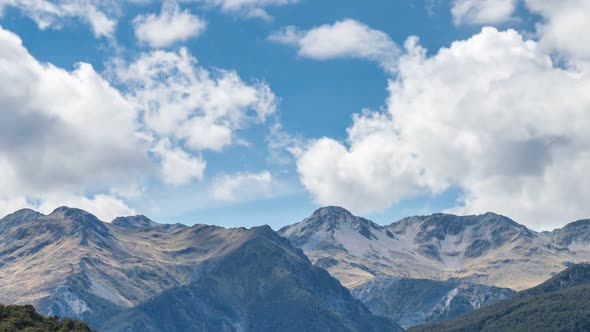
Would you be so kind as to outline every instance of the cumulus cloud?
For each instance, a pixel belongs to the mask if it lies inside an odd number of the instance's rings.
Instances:
[[[158,143],[152,151],[154,153],[161,159],[161,171],[164,182],[168,184],[177,186],[189,183],[194,179],[202,179],[206,166],[206,162],[200,157],[191,156],[190,154],[179,148],[174,148],[168,139],[165,139]]]
[[[145,127],[159,137],[169,137],[174,143],[181,142],[193,151],[208,150],[218,151],[235,142],[234,132],[247,127],[252,124],[264,122],[268,116],[276,111],[276,98],[268,85],[259,81],[250,85],[244,82],[235,71],[218,70],[210,71],[197,65],[197,60],[183,47],[177,52],[154,51],[144,54],[131,63],[120,63],[116,65],[115,74],[118,80],[127,86],[128,97],[142,113]]]
[[[147,44],[153,48],[160,48],[167,47],[177,42],[186,40],[193,37],[199,36],[205,29],[206,25],[205,21],[194,15],[188,10],[181,11],[180,7],[176,1],[170,1],[166,0],[163,5],[159,15],[151,14],[139,15],[133,21],[136,37],[138,40]]]
[[[268,85],[259,82],[245,84],[235,72],[220,70],[210,71],[196,65],[196,60],[184,49],[174,52],[156,51],[140,55],[134,62],[115,61],[109,75],[101,76],[88,64],[80,62],[72,72],[38,61],[28,53],[17,35],[0,28],[0,106],[0,214],[24,207],[31,207],[46,212],[62,204],[85,208],[107,222],[114,214],[131,214],[133,210],[125,205],[125,199],[142,191],[145,183],[152,182],[158,166],[163,183],[174,186],[186,184],[203,178],[206,162],[201,155],[202,150],[220,150],[226,146],[240,143],[235,132],[265,121],[275,110],[276,99]]]
[[[212,184],[211,189],[212,196],[217,200],[222,201],[232,202],[257,199],[270,197],[272,193],[273,178],[270,172],[266,171],[263,171],[259,173],[240,173],[229,175],[225,175],[215,178]]]
[[[1,116],[0,127],[0,151],[6,174],[14,173],[13,181],[20,181],[22,189],[28,189],[27,181],[53,190],[56,180],[60,180],[59,186],[98,185],[105,182],[121,182],[142,168],[145,161],[143,143],[136,135],[138,128],[135,109],[131,103],[106,81],[88,64],[80,63],[75,70],[70,72],[49,64],[43,64],[34,59],[22,45],[20,37],[0,28],[0,67],[3,74],[0,78],[2,89],[0,93]],[[63,155],[64,159],[52,158]]]
[[[537,33],[539,37],[541,45],[549,50],[553,50],[561,56],[561,60],[565,61],[574,66],[585,66],[588,70],[590,61],[590,35],[584,32],[590,28],[590,2],[583,0],[564,0],[560,1],[542,0],[525,0],[527,7],[532,11],[542,16],[545,19],[537,25]]]
[[[24,14],[30,17],[37,24],[40,29],[55,28],[61,28],[67,19],[76,18],[81,20],[90,26],[96,37],[110,37],[114,32],[117,22],[111,15],[118,10],[119,6],[116,1],[92,0],[80,1],[58,0],[53,1],[45,0],[0,0],[0,17],[3,13],[5,8],[10,7],[19,9]]]
[[[300,56],[319,60],[324,60],[340,58],[357,58],[370,60],[376,62],[388,72],[395,72],[399,53],[399,49],[387,34],[381,31],[373,29],[362,23],[351,19],[346,19],[330,25],[323,25],[307,30],[300,30],[292,25],[270,35],[268,40],[296,47]]]
[[[300,0],[182,0],[186,2],[201,2],[213,6],[218,7],[222,12],[236,14],[251,18],[259,18],[265,20],[269,20],[273,18],[265,9],[266,7],[273,6],[279,6],[298,3]]]
[[[590,62],[590,36],[582,31],[586,31],[590,25],[590,2],[583,0],[564,0],[560,1],[548,0],[454,0],[451,11],[456,24],[492,24],[504,22],[513,18],[516,8],[520,4],[530,12],[543,18],[536,24],[536,34],[541,46],[549,52],[554,52],[560,56],[560,61],[565,61],[567,65],[579,67],[583,66],[587,67]]]
[[[451,188],[458,188],[464,193],[453,211],[463,213],[480,213],[490,210],[509,215],[536,229],[548,229],[572,220],[590,216],[590,178],[584,175],[590,161],[590,136],[587,129],[590,124],[590,78],[588,73],[565,69],[553,63],[549,54],[535,41],[525,40],[516,30],[498,31],[493,28],[484,28],[480,33],[467,40],[459,41],[429,57],[414,37],[407,40],[405,53],[400,59],[398,78],[390,82],[387,112],[366,112],[356,115],[345,143],[326,138],[313,141],[298,159],[297,168],[302,182],[319,203],[344,205],[363,213],[384,209],[407,197],[441,193]]]
[[[64,197],[66,193],[72,197],[82,197],[86,191],[109,191],[110,186],[124,186],[140,177],[146,170],[148,145],[136,135],[138,130],[137,115],[133,105],[94,70],[90,64],[79,63],[74,71],[67,71],[49,64],[40,63],[27,52],[18,36],[0,28],[0,87],[0,157],[0,199],[12,208],[25,202],[29,205],[38,206],[51,197]],[[96,213],[119,206],[115,197],[97,196],[101,204]]]
[[[500,23],[511,19],[519,0],[454,0],[451,11],[455,24],[489,24]]]

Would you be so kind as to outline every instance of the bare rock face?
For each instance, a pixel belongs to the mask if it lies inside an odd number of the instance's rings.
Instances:
[[[402,327],[407,328],[426,323],[448,320],[508,298],[516,294],[514,290],[470,283],[458,280],[443,281],[423,279],[413,279],[390,277],[378,277],[350,290],[354,296],[362,301],[374,314],[390,318],[399,323]]]
[[[395,331],[400,328],[390,320],[375,316],[324,270],[313,266],[303,252],[268,227],[227,229],[204,225],[187,226],[158,224],[143,216],[117,218],[111,223],[105,223],[85,211],[63,207],[47,215],[28,210],[21,210],[0,220],[0,303],[19,304],[33,304],[41,313],[82,319],[101,331],[183,331],[188,330],[251,331],[274,331],[278,327],[284,330]]]
[[[531,230],[506,217],[492,213],[475,216],[458,216],[446,214],[438,214],[406,218],[387,226],[381,226],[363,218],[353,216],[350,212],[338,207],[328,207],[317,210],[313,215],[299,223],[282,228],[279,233],[301,248],[316,265],[326,269],[344,285],[350,288],[360,285],[378,276],[386,276],[419,279],[446,280],[450,278],[460,278],[473,283],[521,290],[535,286],[574,263],[590,261],[590,221],[578,221],[558,230],[540,233]]]

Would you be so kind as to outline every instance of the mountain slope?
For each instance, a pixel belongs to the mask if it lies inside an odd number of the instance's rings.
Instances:
[[[430,325],[419,326],[409,330],[415,332],[435,331],[439,332],[480,331],[552,331],[590,331],[590,282],[590,265],[582,264],[571,267],[542,284],[532,289],[523,292],[512,298],[470,313],[456,319],[441,323]]]
[[[450,319],[466,313],[508,298],[514,295],[515,291],[508,289],[468,283],[457,280],[442,281],[422,279],[413,279],[389,277],[378,277],[350,290],[352,294],[367,306],[374,314],[387,317],[399,323],[402,327],[406,328],[429,322],[435,322]]]
[[[353,215],[340,207],[326,207],[318,210],[311,216],[299,223],[282,228],[279,232],[306,253],[313,263],[326,269],[344,285],[350,288],[360,285],[376,276],[389,276],[418,279],[446,280],[450,278],[459,278],[480,284],[521,290],[537,285],[572,264],[590,260],[590,242],[580,234],[579,229],[590,229],[590,221],[578,221],[575,232],[567,227],[553,232],[537,233],[505,217],[492,213],[476,216],[457,216],[445,214],[406,218],[387,226],[380,226],[368,220]],[[564,239],[576,238],[567,244]]]
[[[118,218],[111,223],[104,223],[85,211],[63,207],[46,216],[30,210],[18,211],[0,221],[0,303],[32,303],[41,313],[83,319],[102,331],[117,331],[131,326],[136,331],[183,331],[185,326],[176,319],[180,314],[187,324],[211,321],[214,327],[230,331],[264,330],[265,326],[291,325],[293,317],[283,314],[281,308],[305,313],[304,322],[319,321],[326,329],[357,330],[394,330],[399,327],[387,319],[375,317],[328,273],[313,266],[304,254],[267,227],[226,229],[219,227],[203,225],[188,227],[180,225],[161,225],[142,216]],[[269,320],[254,311],[258,308],[267,308],[273,319],[266,325],[257,325]],[[323,285],[323,289],[317,289],[316,284]]]
[[[294,251],[288,241],[280,237],[268,227],[258,229],[234,251],[210,262],[190,284],[167,291],[153,299],[109,321],[104,329],[110,331],[170,331],[170,322],[175,322],[174,331],[327,331],[392,331],[401,330],[390,321],[372,316],[369,311],[353,298],[350,293],[325,271],[314,267],[301,252]]]
[[[345,209],[337,207],[327,207],[316,210],[311,216],[300,223],[284,227],[278,233],[287,238],[296,246],[300,247],[316,265],[327,270],[347,287],[357,286],[377,275],[390,275],[404,277],[427,278],[436,275],[436,279],[444,277],[441,272],[444,266],[425,257],[418,256],[406,249],[404,244],[389,230],[366,219],[354,216]]]

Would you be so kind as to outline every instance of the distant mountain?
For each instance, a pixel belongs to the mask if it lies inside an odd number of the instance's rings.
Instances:
[[[460,278],[474,283],[520,290],[535,286],[574,263],[590,261],[590,220],[576,222],[553,232],[538,233],[503,216],[491,213],[475,216],[459,216],[444,214],[406,218],[387,226],[380,226],[366,219],[357,217],[340,207],[326,207],[318,210],[302,222],[282,228],[279,232],[306,253],[315,265],[326,269],[344,285],[350,288],[360,285],[377,276],[389,276],[418,279],[446,280],[450,278]]]
[[[483,331],[534,331],[539,332],[570,331],[590,331],[590,264],[579,264],[571,267],[538,286],[523,292],[512,298],[472,312],[453,320],[436,324],[419,326],[409,330],[413,332],[425,332],[429,331],[444,332]]]
[[[191,226],[158,224],[143,216],[118,218],[106,224],[84,210],[61,207],[47,216],[31,210],[21,210],[0,220],[0,303],[33,304],[41,313],[85,320],[100,331],[272,331],[276,330],[393,331],[401,329],[388,319],[375,316],[324,270],[313,266],[304,254],[268,227],[226,229],[219,227],[203,225]]]
[[[511,297],[517,292],[509,289],[468,283],[457,280],[442,281],[422,279],[413,279],[390,277],[378,277],[350,290],[354,296],[360,300],[375,314],[390,318],[405,328],[411,327],[429,322],[435,322],[450,319],[466,313]]]
[[[38,313],[33,306],[29,305],[24,306],[10,305],[0,305],[0,331],[10,332],[15,331],[40,332],[93,332],[86,323],[70,319],[60,319],[56,317],[45,317]]]

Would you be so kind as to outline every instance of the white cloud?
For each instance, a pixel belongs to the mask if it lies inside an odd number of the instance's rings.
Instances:
[[[558,60],[567,62],[567,65],[578,67],[583,66],[588,67],[590,62],[590,35],[582,32],[587,30],[590,25],[590,2],[586,0],[563,0],[559,1],[551,0],[454,0],[451,12],[456,24],[490,24],[501,23],[512,19],[518,5],[523,4],[528,11],[541,17],[536,26],[536,34],[540,45],[549,52],[554,52],[562,58]]]
[[[504,22],[511,19],[519,0],[454,0],[452,6],[451,11],[455,24],[491,24]]]
[[[590,34],[586,33],[590,27],[590,2],[586,0],[563,0],[559,1],[547,0],[525,0],[527,7],[532,11],[539,14],[544,17],[544,21],[537,25],[537,33],[540,39],[540,43],[543,47],[556,52],[566,61],[575,66],[583,66],[590,67]]]
[[[0,17],[4,16],[5,8],[15,8],[33,20],[40,29],[60,29],[73,19],[83,22],[91,28],[95,36],[113,38],[118,21],[131,6],[140,7],[147,4],[164,2],[160,0],[0,0]],[[170,39],[181,40],[194,36],[188,33],[186,27],[181,25],[187,24],[194,28],[198,27],[200,33],[204,28],[204,22],[184,10],[183,12],[163,12],[161,16],[149,15],[140,15],[149,23],[140,34],[140,38],[145,38],[147,43],[163,45],[171,43]],[[248,18],[257,18],[270,21],[273,17],[266,11],[266,7],[281,6],[296,3],[300,0],[176,0],[177,2],[190,4],[195,3],[200,3],[219,10],[224,13],[242,16]],[[171,28],[158,36],[154,30],[157,26]],[[174,38],[167,35],[173,33]],[[176,17],[179,21],[171,20]]]
[[[490,210],[509,215],[535,229],[547,229],[590,215],[590,178],[584,174],[590,164],[590,135],[587,129],[590,125],[590,76],[585,72],[565,70],[553,64],[549,55],[535,41],[525,40],[514,30],[500,32],[492,28],[484,28],[482,32],[465,41],[458,41],[429,58],[413,37],[406,42],[407,52],[400,60],[399,77],[390,82],[387,112],[366,112],[355,116],[346,144],[327,138],[314,141],[298,159],[297,167],[303,184],[321,204],[339,204],[363,212],[381,210],[414,195],[441,193],[451,188],[461,189],[464,195],[454,211],[464,213],[478,213]]]
[[[322,25],[306,31],[290,26],[270,35],[269,40],[276,42],[297,47],[299,56],[320,60],[343,58],[353,58],[366,59],[377,62],[388,72],[395,72],[400,51],[397,46],[388,35],[381,31],[372,29],[363,23],[350,19],[346,19],[330,25]]]
[[[132,63],[118,63],[115,74],[120,81],[128,86],[129,97],[143,114],[144,126],[160,137],[169,137],[173,143],[184,142],[190,150],[198,151],[207,149],[218,151],[235,142],[234,132],[245,128],[254,123],[261,123],[276,110],[276,98],[267,84],[259,82],[249,85],[243,82],[236,72],[222,70],[210,71],[196,65],[198,61],[183,48],[178,52],[155,51],[144,54]]]
[[[62,205],[85,208],[105,221],[117,214],[130,214],[134,211],[127,206],[125,200],[144,190],[159,168],[163,183],[171,185],[180,185],[202,179],[206,164],[199,151],[204,149],[219,150],[228,145],[241,143],[234,132],[262,122],[275,111],[275,96],[267,85],[262,83],[245,84],[234,71],[209,71],[196,65],[196,61],[185,49],[175,52],[156,51],[141,55],[134,63],[118,61],[110,77],[117,80],[117,89],[86,63],[79,63],[72,72],[38,61],[28,53],[17,35],[0,28],[0,153],[0,213],[7,213],[23,207],[32,207],[45,212]]]
[[[300,155],[305,144],[304,137],[292,135],[284,130],[282,124],[277,121],[271,125],[266,140],[269,152],[269,162],[277,164],[288,164],[294,162],[293,157]]]
[[[0,164],[4,171],[1,175],[3,185],[1,190],[53,190],[57,188],[100,188],[106,183],[123,183],[144,169],[146,145],[134,135],[138,129],[136,120],[137,115],[132,105],[88,64],[80,63],[74,71],[69,72],[49,64],[41,64],[28,53],[17,36],[0,28],[0,86],[4,87],[0,91]],[[6,188],[5,183],[12,184],[13,188]]]
[[[88,24],[96,37],[111,37],[116,27],[117,21],[109,16],[118,10],[118,6],[117,1],[91,0],[80,1],[60,0],[53,1],[43,0],[0,0],[0,17],[3,13],[5,8],[10,7],[16,8],[36,22],[40,29],[55,28],[61,28],[65,21],[70,18],[77,18]]]
[[[137,115],[132,105],[88,64],[81,63],[71,72],[48,64],[38,63],[22,45],[20,38],[12,33],[0,28],[0,103],[0,200],[4,205],[2,211],[29,206],[35,207],[46,206],[52,197],[68,197],[61,205],[75,197],[81,198],[75,202],[95,207],[91,211],[99,215],[108,215],[107,210],[124,208],[116,197],[98,196],[91,200],[82,198],[85,192],[109,192],[111,187],[131,185],[148,170],[147,144],[136,136],[138,128]]]
[[[265,9],[265,7],[274,6],[279,6],[298,3],[300,0],[182,0],[185,2],[201,2],[213,6],[218,7],[222,12],[242,15],[249,18],[258,18],[266,20],[272,19]]]
[[[169,140],[165,139],[157,144],[155,148],[152,150],[161,160],[161,171],[164,182],[175,186],[188,184],[194,179],[202,179],[206,166],[206,162],[200,157],[195,157],[191,155],[179,148],[173,148]]]
[[[181,11],[180,7],[176,1],[165,0],[159,15],[152,14],[140,15],[133,20],[136,38],[142,42],[146,43],[153,48],[158,48],[167,47],[177,42],[186,40],[190,38],[198,36],[205,30],[206,24],[204,21],[187,10]]]
[[[239,173],[231,175],[225,175],[215,178],[212,184],[211,191],[212,195],[216,200],[232,202],[257,199],[270,197],[272,194],[273,178],[270,172],[266,171],[263,171],[259,173]]]

